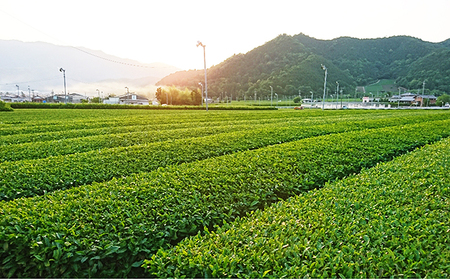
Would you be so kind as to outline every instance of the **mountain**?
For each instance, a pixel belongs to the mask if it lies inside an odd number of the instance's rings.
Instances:
[[[305,96],[309,96],[310,92],[318,93],[323,92],[324,71],[320,68],[322,63],[328,68],[327,89],[332,94],[336,89],[336,80],[347,95],[354,92],[356,87],[376,82],[381,79],[391,79],[396,80],[397,85],[413,89],[417,89],[419,79],[421,87],[424,79],[428,80],[426,89],[438,95],[444,92],[450,92],[450,84],[448,72],[450,68],[450,57],[447,52],[450,48],[450,39],[440,43],[426,42],[416,38],[405,36],[397,36],[388,38],[368,39],[359,39],[347,37],[342,37],[331,40],[320,40],[301,34],[291,36],[283,34],[268,42],[244,54],[235,55],[221,63],[208,69],[208,94],[212,96],[219,96],[223,94],[237,96],[253,96],[255,90],[259,96],[268,96],[271,85],[278,94],[290,96],[298,95],[299,91]],[[198,88],[198,83],[203,81],[203,71],[185,71],[172,74],[159,81],[156,85],[168,85],[185,86],[191,88]]]
[[[61,46],[40,42],[24,42],[9,40],[0,40],[0,51],[2,58],[0,62],[0,91],[16,92],[18,84],[21,90],[26,91],[28,86],[34,90],[41,92],[49,92],[53,89],[58,92],[63,90],[63,75],[58,69],[62,68],[66,70],[67,88],[72,91],[90,90],[95,93],[95,86],[111,84],[113,82],[121,84],[126,81],[130,89],[134,86],[141,86],[152,85],[163,77],[180,69],[161,63],[143,64],[137,61],[112,56],[100,51],[79,47]],[[111,93],[120,94],[126,89],[122,86]],[[112,87],[107,90],[114,90]]]

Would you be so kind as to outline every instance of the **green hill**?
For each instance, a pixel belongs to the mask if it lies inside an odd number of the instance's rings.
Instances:
[[[355,92],[355,87],[375,83],[382,79],[394,80],[398,86],[414,89],[426,79],[426,89],[437,95],[450,91],[450,40],[439,43],[426,42],[416,38],[403,36],[375,39],[359,39],[344,37],[331,40],[320,40],[301,34],[291,36],[283,34],[245,54],[234,55],[221,63],[208,69],[208,95],[212,97],[227,96],[243,98],[253,98],[255,91],[258,97],[265,98],[270,97],[270,85],[278,95],[291,96],[298,95],[300,91],[304,97],[310,96],[310,91],[317,93],[323,92],[324,72],[319,65],[324,64],[328,69],[328,91],[332,94],[336,89],[336,80],[346,95]],[[173,85],[182,87],[199,88],[198,83],[204,81],[204,74],[202,70],[193,70],[174,73],[162,79],[156,85]],[[390,84],[385,86],[383,90],[389,92],[398,88]]]

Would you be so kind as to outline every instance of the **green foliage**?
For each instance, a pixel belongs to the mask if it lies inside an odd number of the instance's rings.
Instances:
[[[331,40],[318,40],[302,34],[291,36],[283,34],[245,54],[234,55],[223,62],[208,69],[208,96],[218,97],[223,95],[249,99],[253,97],[255,90],[262,99],[267,99],[270,95],[270,85],[278,95],[291,96],[296,95],[301,87],[307,87],[311,89],[303,91],[305,96],[310,96],[310,91],[316,93],[323,92],[323,72],[319,66],[324,63],[328,69],[328,89],[334,93],[333,83],[339,81],[344,94],[353,93],[356,85],[363,86],[384,79],[396,80],[397,85],[414,90],[426,79],[428,89],[439,95],[450,92],[449,84],[450,58],[450,49],[447,43],[435,43],[425,42],[415,38],[403,36],[377,39],[359,39],[344,37]],[[195,90],[199,87],[198,83],[203,82],[204,76],[202,70],[191,70],[174,73],[162,79],[156,84],[170,86],[185,87]]]
[[[155,93],[155,97],[161,105],[162,104],[167,104],[167,100],[165,103],[163,102],[164,92],[162,88],[160,87],[158,87]]]
[[[101,98],[99,97],[95,97],[91,98],[90,102],[96,104],[101,104],[102,102]]]
[[[44,109],[122,109],[129,110],[127,109],[142,110],[177,110],[181,109],[190,110],[203,110],[204,108],[195,105],[187,106],[189,105],[173,107],[165,106],[141,105],[133,105],[111,104],[107,104],[99,103],[101,104],[91,103],[79,103],[81,104],[69,103],[66,104],[62,103],[14,103],[9,106],[15,109],[35,108]],[[276,108],[264,107],[265,108],[245,107],[240,107],[231,106],[227,107],[212,107],[208,109],[215,110],[276,110]]]
[[[369,96],[373,96],[369,93],[372,93],[374,97],[376,97],[378,93],[378,97],[385,97],[385,96],[389,97],[393,95],[398,95],[398,86],[393,79],[381,79],[383,80],[379,80],[372,84],[365,86],[364,86],[366,94],[360,93],[362,94],[358,97]],[[390,98],[385,98],[388,99]]]
[[[0,111],[13,111],[13,110],[10,106],[10,105],[2,101],[0,101]]]
[[[408,71],[403,75],[397,79],[397,83],[401,86],[408,88],[422,91],[423,80],[426,82],[426,88],[427,92],[435,90],[434,94],[438,96],[443,94],[445,92],[450,93],[450,49],[440,49],[416,60],[407,67]]]
[[[297,96],[297,98],[296,96],[293,100],[293,102],[297,104],[300,103],[301,103],[301,98]]]
[[[329,75],[330,79],[342,81],[342,87],[352,88],[354,84],[349,75],[333,65],[330,61],[319,55],[314,54],[291,36],[281,35],[262,46],[258,47],[246,54],[235,55],[208,70],[208,95],[212,97],[227,96],[242,99],[249,99],[254,98],[254,92],[257,91],[257,97],[266,100],[270,98],[270,85],[278,95],[291,96],[298,94],[298,89],[302,87],[308,87],[317,92],[323,91],[323,84],[324,74],[319,65],[324,63],[330,68]],[[172,85],[194,89],[199,88],[198,82],[203,82],[204,77],[202,71],[191,70],[175,73],[159,81],[156,85]],[[309,90],[304,92],[310,96]]]
[[[441,106],[445,105],[446,104],[450,104],[450,95],[445,94],[443,95],[442,95],[437,98],[436,105]]]
[[[160,248],[168,248],[188,236],[207,232],[216,226],[236,219],[287,197],[322,186],[328,181],[333,181],[392,158],[422,145],[450,135],[450,125],[447,111],[323,111],[319,110],[297,111],[211,111],[206,118],[204,111],[88,110],[18,110],[14,113],[0,116],[0,146],[7,146],[18,153],[0,148],[8,156],[24,156],[20,160],[0,163],[0,195],[4,195],[0,204],[0,276],[5,277],[147,277],[140,265]],[[80,153],[75,144],[92,150]],[[40,159],[29,160],[24,158],[39,153]],[[64,146],[74,154],[56,155],[64,151]],[[28,142],[39,147],[33,150],[32,145],[21,145]]]
[[[396,127],[328,135],[224,156],[189,164],[161,168],[156,171],[114,180],[107,183],[74,188],[31,199],[19,199],[3,204],[0,225],[3,229],[0,238],[3,244],[8,242],[8,248],[0,252],[0,256],[8,266],[17,268],[15,276],[22,277],[50,276],[54,277],[127,276],[134,266],[140,265],[144,256],[196,232],[205,227],[212,227],[256,209],[297,193],[321,186],[327,181],[343,177],[429,142],[450,134],[449,121],[436,121],[428,123]]]
[[[155,95],[158,100],[160,104],[177,105],[200,105],[202,101],[201,98],[201,91],[196,89],[194,90],[190,90],[186,88],[183,91],[174,86],[172,86],[164,89],[160,87],[157,88]]]
[[[450,218],[449,207],[450,174],[446,168],[450,163],[450,140],[446,139],[433,145],[425,147],[386,163],[364,171],[360,174],[326,185],[323,189],[309,192],[276,204],[264,210],[259,210],[231,223],[226,223],[215,231],[186,239],[172,249],[162,249],[144,264],[152,277],[175,277],[252,278],[256,277],[291,278],[313,277],[318,278],[377,278],[382,277],[429,278],[447,278],[450,273],[448,244],[450,240],[449,229]]]
[[[48,157],[49,155],[54,156],[88,152],[94,150],[129,146],[185,138],[197,137],[241,130],[253,128],[259,125],[227,125],[204,127],[196,127],[195,124],[187,128],[169,130],[167,127],[160,127],[162,130],[155,131],[154,125],[136,127],[128,132],[88,136],[85,134],[81,137],[75,137],[70,133],[65,133],[65,136],[71,137],[70,139],[45,141],[36,141],[12,145],[0,145],[0,162],[26,160],[44,158]]]
[[[344,118],[331,122],[328,117],[328,124],[317,125],[312,129],[302,129],[304,120],[293,120],[261,125],[252,124],[239,127],[231,126],[191,129],[198,124],[193,124],[190,129],[182,130],[123,135],[119,135],[107,137],[99,137],[50,142],[46,140],[43,144],[35,143],[30,143],[12,146],[8,145],[0,149],[7,161],[0,165],[0,200],[9,200],[17,198],[44,194],[61,189],[66,189],[86,184],[105,181],[131,173],[148,172],[163,166],[198,160],[244,150],[258,148],[268,145],[296,140],[307,137],[353,130],[376,128],[409,123],[418,123],[442,118],[447,119],[447,114],[432,114],[402,119],[393,117],[386,119],[362,120],[361,115],[355,116],[352,121]],[[28,157],[37,159],[21,160]]]

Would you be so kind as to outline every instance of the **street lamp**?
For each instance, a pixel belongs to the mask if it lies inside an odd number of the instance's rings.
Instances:
[[[19,89],[19,85],[16,85],[18,94],[17,96],[19,97],[20,96]]]
[[[128,87],[124,87],[127,89],[127,94],[126,99],[128,102],[129,104],[129,99],[128,101],[129,97],[129,88]]]
[[[197,41],[197,47],[200,46],[204,47],[203,48],[204,60],[204,65],[205,83],[205,97],[206,111],[208,111],[208,103],[207,86],[207,73],[206,62],[206,58],[205,49],[206,45],[203,44],[199,41]]]
[[[96,89],[96,90],[98,94],[98,103],[100,103],[100,93],[99,89]]]
[[[64,89],[65,103],[67,103],[66,87],[66,83],[65,70],[62,68],[60,68],[59,71],[63,73],[64,83]]]
[[[201,94],[201,106],[203,106],[203,85],[200,81],[199,84],[199,86],[200,84],[202,89]]]
[[[326,94],[326,87],[327,73],[327,69],[325,65],[321,64],[321,68],[325,71],[324,82],[324,91],[322,105],[322,110],[324,110],[324,105]]]

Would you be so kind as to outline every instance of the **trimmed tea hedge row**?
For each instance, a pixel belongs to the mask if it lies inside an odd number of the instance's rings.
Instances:
[[[441,142],[423,148],[389,162],[364,171],[360,174],[328,185],[317,191],[312,191],[274,205],[263,211],[257,211],[246,217],[224,225],[216,231],[186,239],[170,250],[161,250],[144,264],[150,277],[204,277],[221,278],[225,277],[244,278],[270,277],[279,278],[337,278],[409,278],[448,278],[450,274],[450,140],[446,139]]]
[[[121,147],[68,155],[50,157],[41,159],[6,162],[0,164],[0,200],[9,200],[20,197],[39,195],[60,189],[65,189],[76,186],[109,180],[114,177],[119,177],[133,173],[146,172],[157,169],[158,167],[203,159],[234,152],[257,148],[276,143],[295,140],[300,138],[323,134],[322,129],[306,130],[295,128],[277,127],[270,129],[266,128],[222,134],[204,137],[152,143],[127,147]],[[329,127],[327,131],[331,132],[335,128]]]
[[[389,118],[390,119],[379,118],[363,120],[353,118],[351,122],[347,118],[339,119],[331,119],[334,121],[324,126],[313,127],[323,121],[307,121],[299,119],[273,124],[262,121],[264,123],[256,123],[248,124],[254,121],[237,121],[233,123],[247,123],[247,124],[231,125],[229,121],[223,123],[217,122],[210,123],[206,126],[196,128],[196,123],[172,125],[163,125],[164,130],[154,132],[155,126],[133,126],[121,129],[124,130],[129,130],[125,133],[111,133],[94,136],[86,136],[74,138],[74,135],[83,135],[83,130],[76,130],[72,132],[57,132],[69,138],[50,141],[45,141],[11,145],[0,146],[0,163],[10,161],[45,158],[51,156],[65,155],[69,154],[87,152],[92,150],[119,147],[123,147],[154,142],[184,138],[196,137],[234,131],[254,129],[265,127],[269,129],[276,127],[290,127],[297,130],[299,125],[306,129],[310,128],[323,131],[329,130],[328,125],[336,125],[342,128],[332,127],[331,131],[335,132],[387,126],[417,123],[427,121],[436,120],[436,115],[423,115],[411,117]],[[91,131],[104,133],[109,130],[103,129],[89,130]],[[32,136],[27,139],[36,138],[34,134],[27,134]],[[28,138],[25,136],[21,136],[22,141]],[[174,127],[186,127],[190,128],[178,129]],[[17,138],[18,134],[13,137]]]
[[[75,138],[123,133],[128,133],[148,131],[157,131],[181,129],[191,128],[212,127],[238,125],[258,125],[274,123],[285,123],[287,120],[273,119],[275,120],[265,119],[261,120],[237,120],[233,121],[229,120],[221,120],[206,122],[199,122],[193,121],[164,124],[159,123],[147,124],[142,124],[136,123],[132,125],[128,125],[118,126],[112,125],[108,127],[79,129],[72,129],[68,128],[62,131],[32,133],[5,135],[1,137],[0,145],[5,145],[27,143],[31,143],[56,140],[63,140]],[[295,122],[304,122],[300,119],[295,119]],[[46,130],[42,126],[40,130]],[[315,125],[311,123],[310,125]]]
[[[114,180],[107,183],[88,185],[33,198],[24,198],[0,203],[0,258],[3,264],[2,276],[13,277],[78,277],[99,276],[104,277],[143,276],[143,269],[137,267],[160,247],[164,248],[207,227],[211,228],[279,200],[310,189],[320,187],[327,181],[338,179],[427,143],[435,141],[450,134],[449,121],[435,121],[427,123],[322,136],[214,158],[193,163],[171,166],[152,172]]]
[[[286,111],[282,112],[274,111],[254,111],[250,112],[242,111],[211,112],[207,113],[199,111],[159,111],[107,110],[103,111],[99,110],[43,110],[21,110],[11,114],[3,114],[9,116],[4,118],[0,116],[0,136],[19,134],[65,131],[84,129],[82,130],[90,129],[135,126],[136,125],[164,125],[177,123],[177,124],[197,122],[200,126],[204,126],[211,122],[240,121],[251,121],[259,122],[268,121],[289,121],[294,119],[311,120],[320,120],[327,124],[332,119],[337,119],[341,117],[357,119],[360,116],[365,118],[384,117],[404,115],[410,116],[417,115],[432,114],[438,117],[443,114],[442,112],[430,111],[411,111],[399,113],[398,111],[378,111],[369,113],[366,111],[324,111],[310,110],[298,112],[292,111]]]
[[[254,125],[223,125],[221,126],[216,126],[196,128],[172,129],[157,131],[143,131],[128,133],[120,133],[78,138],[73,138],[65,140],[60,140],[21,144],[17,145],[0,146],[0,162],[45,158],[51,156],[65,155],[70,154],[87,152],[92,150],[119,147],[123,147],[150,143],[171,140],[187,138],[199,137],[249,129],[254,128]],[[263,125],[256,125],[260,127]]]
[[[111,104],[70,104],[54,103],[56,104],[48,103],[12,103],[11,106],[16,109],[26,109],[30,108],[49,109],[116,109],[152,110],[206,110],[201,106],[164,106],[142,105],[133,105]],[[210,106],[209,109],[214,110],[277,110],[276,107],[267,106],[263,107],[243,106],[233,106]]]
[[[62,131],[16,134],[1,136],[1,140],[0,145],[9,145],[16,144],[33,143],[57,140],[65,140],[69,139],[105,135],[123,133],[130,133],[142,131],[155,131],[170,130],[181,129],[191,127],[196,127],[195,124],[189,123],[178,123],[176,124],[162,124],[158,125],[154,124],[146,125],[140,125],[116,127],[110,127],[67,130]]]
[[[25,111],[21,110],[9,115],[16,116],[14,117],[0,118],[0,135],[5,135],[49,132],[64,131],[80,129],[89,129],[111,127],[122,127],[140,125],[160,125],[190,123],[197,122],[201,127],[213,122],[240,121],[275,121],[288,118],[303,118],[298,115],[291,112],[293,111],[279,113],[275,111],[255,111],[249,112],[243,111],[215,112],[207,113],[199,111],[145,111],[121,110],[117,111],[109,110],[104,111],[76,110],[55,111],[51,110],[42,111],[38,110]],[[325,117],[322,114],[309,112],[301,115],[308,117]],[[342,114],[335,114],[338,116]]]
[[[13,110],[8,103],[6,103],[2,101],[0,101],[0,111],[13,111]]]
[[[222,121],[228,121],[245,120],[245,115],[233,114],[235,115],[221,114],[211,115],[207,118],[199,112],[195,113],[166,113],[148,112],[136,114],[136,111],[111,111],[107,114],[102,111],[46,111],[51,112],[48,118],[42,115],[42,111],[33,111],[29,113],[22,111],[18,115],[17,120],[5,119],[0,127],[0,135],[6,135],[36,133],[49,132],[65,131],[81,129],[87,129],[135,126],[138,125],[164,125],[177,123],[177,124],[198,122],[199,123]],[[264,118],[264,114],[260,115]],[[36,120],[32,119],[36,116]]]
[[[307,126],[322,124],[325,122],[331,123],[355,120],[355,117],[338,117],[340,118],[321,119],[305,120],[300,118],[278,119],[244,120],[229,121],[223,120],[205,123],[201,122],[192,122],[165,124],[137,125],[131,126],[88,129],[79,129],[55,132],[20,134],[2,136],[0,144],[0,161],[8,161],[26,159],[44,158],[50,156],[69,154],[77,152],[85,152],[93,149],[126,146],[143,143],[141,138],[136,134],[131,133],[141,132],[150,132],[155,133],[156,138],[161,131],[168,131],[168,133],[177,133],[173,130],[180,129],[180,135],[184,132],[181,129],[193,129],[193,135],[197,135],[195,129],[209,129],[213,127],[216,129],[223,129],[223,126],[231,126],[227,129],[233,129],[237,130],[262,127],[262,125],[266,125],[275,124],[280,127],[296,125]],[[129,135],[117,135],[120,137],[126,136],[126,142],[122,145],[113,140],[116,135],[125,133],[130,133]],[[429,115],[423,115],[410,121],[422,121],[437,120]],[[160,141],[146,138],[144,142]]]
[[[272,144],[291,141],[309,137],[358,129],[381,127],[389,125],[389,121],[384,119],[376,119],[358,122],[346,122],[329,125],[314,126],[306,130],[301,127],[267,127],[245,131],[241,131],[198,138],[183,139],[165,142],[158,142],[134,146],[95,150],[87,152],[61,156],[54,156],[41,159],[6,162],[0,164],[0,200],[10,200],[15,198],[41,195],[59,189],[66,189],[76,186],[109,180],[113,178],[140,172],[147,172],[168,165],[194,161],[234,152],[263,147]],[[395,119],[390,122],[396,123]]]

